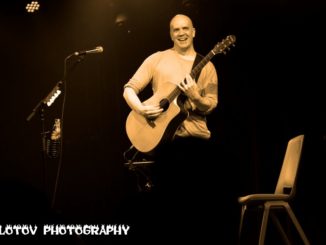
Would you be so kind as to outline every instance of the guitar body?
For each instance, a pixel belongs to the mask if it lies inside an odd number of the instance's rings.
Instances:
[[[153,120],[149,120],[144,117],[136,112],[135,111],[131,111],[127,118],[126,123],[126,132],[129,139],[134,147],[139,151],[144,153],[148,153],[153,151],[157,146],[173,138],[175,132],[179,126],[187,117],[189,113],[184,107],[184,97],[180,95],[170,103],[169,103],[167,108],[160,116]],[[165,100],[165,96],[161,94],[155,94],[143,103],[146,104],[160,104],[160,102]]]

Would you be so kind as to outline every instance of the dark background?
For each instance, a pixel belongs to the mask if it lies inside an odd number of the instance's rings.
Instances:
[[[231,204],[229,210],[220,210],[231,225],[230,236],[236,235],[240,212],[236,197],[253,192],[269,191],[273,192],[288,139],[298,134],[307,134],[297,193],[293,207],[312,244],[326,244],[323,233],[325,229],[322,198],[324,193],[325,135],[326,115],[325,111],[326,99],[324,86],[325,28],[325,8],[321,0],[286,0],[282,1],[234,0],[203,0],[199,1],[161,0],[74,0],[40,1],[40,10],[32,15],[24,11],[27,1],[17,0],[3,3],[0,11],[1,51],[1,119],[2,141],[0,155],[1,213],[3,222],[41,222],[50,213],[61,222],[76,223],[109,223],[126,198],[133,193],[134,182],[132,176],[124,166],[123,152],[130,146],[125,130],[125,119],[130,111],[122,97],[123,87],[144,59],[153,52],[170,48],[172,44],[169,35],[169,20],[175,13],[185,13],[191,16],[197,31],[195,42],[196,50],[205,55],[219,41],[231,33],[237,37],[236,45],[225,55],[217,55],[212,60],[219,73],[219,104],[215,112],[209,116],[209,125],[220,156],[213,157],[210,163],[198,163],[198,167],[209,166],[224,183],[216,193],[216,197]],[[51,207],[59,159],[47,159],[43,161],[41,147],[42,122],[39,110],[29,122],[25,120],[33,109],[64,76],[64,58],[76,51],[94,48],[100,45],[104,48],[103,54],[91,54],[79,61],[75,56],[68,61],[65,97],[63,154],[60,174],[53,210]],[[61,116],[64,95],[62,93],[52,106],[44,108],[44,129],[51,132],[54,119]],[[123,23],[117,23],[116,18],[120,13],[128,17]]]

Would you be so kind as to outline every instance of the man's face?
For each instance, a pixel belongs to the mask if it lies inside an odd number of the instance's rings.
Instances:
[[[171,38],[174,43],[174,47],[181,50],[185,50],[192,46],[193,40],[195,36],[195,30],[190,19],[185,16],[177,16],[172,19],[172,20],[170,24],[170,34]]]

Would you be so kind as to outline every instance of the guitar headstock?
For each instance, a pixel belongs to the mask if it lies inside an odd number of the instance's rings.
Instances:
[[[233,35],[228,35],[227,37],[222,40],[222,41],[217,43],[212,50],[212,53],[213,51],[214,55],[220,53],[226,53],[226,50],[230,50],[231,45],[232,46],[235,46],[236,37]]]

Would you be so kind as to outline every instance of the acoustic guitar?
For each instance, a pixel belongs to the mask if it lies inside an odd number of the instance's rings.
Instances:
[[[144,102],[145,105],[155,104],[159,104],[163,111],[160,116],[152,120],[150,120],[132,110],[129,114],[126,121],[126,132],[129,139],[133,146],[139,151],[143,153],[150,153],[162,143],[172,139],[177,129],[180,125],[187,117],[190,113],[184,108],[184,104],[186,97],[179,88],[178,86],[171,84],[171,87],[162,92],[158,92]],[[234,45],[236,38],[234,35],[230,35],[218,43],[217,43],[211,51],[193,68],[190,74],[194,79],[201,70],[216,54],[224,53],[231,48],[229,47]]]

